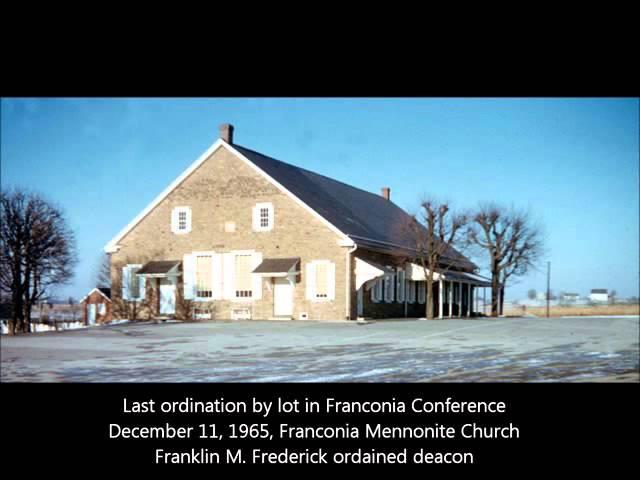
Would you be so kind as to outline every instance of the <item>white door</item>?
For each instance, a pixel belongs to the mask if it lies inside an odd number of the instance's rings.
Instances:
[[[274,286],[274,315],[279,316],[291,316],[293,312],[293,285],[285,278],[276,278]]]
[[[96,305],[94,304],[88,304],[88,321],[89,325],[94,325],[96,322]]]
[[[175,314],[176,286],[172,279],[159,279],[160,301],[160,315],[168,315]]]

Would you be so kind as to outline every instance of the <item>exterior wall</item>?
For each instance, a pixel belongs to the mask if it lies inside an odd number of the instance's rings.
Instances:
[[[609,297],[608,293],[591,293],[589,296],[590,300],[594,302],[608,302],[609,298]]]
[[[346,248],[338,245],[338,236],[321,221],[278,189],[252,168],[222,146],[217,150],[128,233],[118,243],[120,249],[111,255],[112,297],[115,318],[131,317],[131,311],[121,297],[121,281],[122,267],[127,264],[143,264],[151,260],[182,260],[184,255],[196,251],[213,251],[223,253],[239,250],[254,250],[262,253],[263,258],[282,257],[301,257],[302,275],[298,276],[294,291],[294,318],[299,318],[300,313],[307,312],[309,319],[345,319],[345,258]],[[315,302],[306,299],[304,274],[307,262],[314,260],[329,260],[335,263],[335,301]],[[252,307],[252,317],[263,319],[273,317],[272,282],[268,278],[263,280],[262,300],[249,301],[215,300],[215,318],[230,318],[232,308],[246,305]],[[267,232],[252,232],[252,207],[259,202],[271,202],[274,207],[274,228]],[[171,211],[176,206],[187,206],[191,208],[191,233],[175,235],[171,230]],[[147,280],[146,299],[136,312],[137,318],[148,318],[155,315],[156,299],[149,300],[154,282]],[[182,279],[178,286],[178,317],[185,317],[192,306],[182,300]],[[235,232],[225,232],[225,222],[235,222]]]
[[[82,305],[83,317],[83,321],[87,326],[88,322],[88,304],[96,304],[96,323],[106,323],[112,321],[112,306],[111,302],[106,299],[103,295],[97,292],[92,292],[87,298],[83,300]],[[100,315],[98,312],[98,304],[104,303],[106,307],[106,311],[104,315]]]

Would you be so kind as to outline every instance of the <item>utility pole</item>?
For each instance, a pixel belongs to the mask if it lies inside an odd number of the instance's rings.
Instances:
[[[547,284],[546,305],[546,317],[549,318],[549,314],[550,294],[550,261],[548,261],[547,264]]]

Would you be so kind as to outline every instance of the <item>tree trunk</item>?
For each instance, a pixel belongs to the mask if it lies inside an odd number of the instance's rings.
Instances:
[[[500,287],[500,297],[499,314],[502,315],[503,315],[504,311],[503,307],[504,305],[504,282]]]
[[[498,300],[500,290],[499,279],[500,275],[495,266],[492,270],[491,304],[491,317],[499,317],[499,304]]]
[[[433,290],[433,281],[431,278],[427,278],[427,282],[426,289],[427,289],[426,296],[426,319],[434,319]]]
[[[31,313],[32,309],[30,301],[25,304],[25,315],[23,331],[26,333],[30,333],[31,331]]]

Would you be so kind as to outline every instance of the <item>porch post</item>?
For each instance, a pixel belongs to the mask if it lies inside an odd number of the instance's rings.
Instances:
[[[453,290],[453,282],[451,281],[449,281],[449,296],[448,300],[449,312],[449,318],[452,318],[452,310]]]
[[[459,289],[458,306],[458,317],[462,317],[462,283],[460,280],[458,283],[459,286],[458,291]]]
[[[468,283],[468,292],[467,311],[467,317],[470,317],[471,315],[472,304],[471,297],[472,293],[471,289],[471,285],[472,284]]]
[[[474,290],[475,306],[475,310],[477,314],[479,311],[479,301],[478,290],[478,286],[474,286]]]
[[[486,317],[486,287],[487,286],[483,287],[483,313]]]
[[[439,283],[439,318],[442,319],[443,317],[443,286],[444,282],[443,282],[442,278],[440,278]]]

